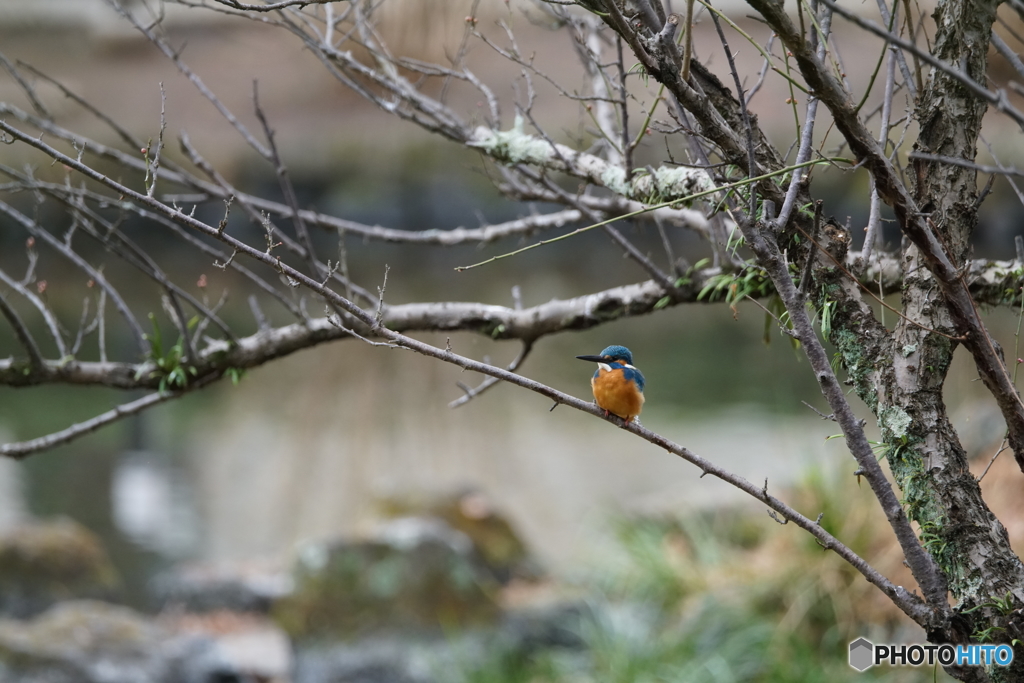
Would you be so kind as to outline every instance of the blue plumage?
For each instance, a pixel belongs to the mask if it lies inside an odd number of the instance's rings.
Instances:
[[[613,345],[605,348],[600,354],[602,356],[614,360],[622,361],[625,364],[632,365],[633,360],[632,355],[629,349],[620,345]]]

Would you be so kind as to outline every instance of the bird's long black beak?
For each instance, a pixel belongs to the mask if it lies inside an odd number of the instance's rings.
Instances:
[[[597,355],[581,355],[575,357],[581,360],[593,362],[606,362],[606,360],[603,356]]]

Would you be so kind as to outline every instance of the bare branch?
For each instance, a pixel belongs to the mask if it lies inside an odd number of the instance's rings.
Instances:
[[[30,333],[16,312],[8,303],[5,296],[0,292],[0,311],[11,325],[19,342],[26,351],[29,357],[29,369],[32,373],[36,372],[44,366],[44,361],[39,349]]]
[[[9,277],[4,271],[0,269],[0,281],[29,300],[42,316],[49,330],[51,338],[56,346],[60,357],[64,359],[68,354],[59,322],[53,312],[43,299],[25,286]],[[0,211],[6,206],[0,203]]]
[[[245,11],[266,12],[275,11],[290,7],[301,8],[310,5],[329,5],[337,0],[283,0],[279,2],[271,2],[267,4],[251,4],[239,2],[238,0],[213,0],[218,3],[239,10]]]
[[[164,402],[174,399],[205,386],[219,378],[210,378],[198,381],[179,391],[165,391],[157,392],[127,403],[63,430],[33,440],[0,445],[0,455],[15,459],[22,459],[29,455],[67,443],[122,419]]]
[[[35,110],[39,115],[47,119],[52,119],[53,115],[45,105],[38,97],[33,86],[23,77],[17,67],[0,52],[0,65],[10,74],[21,87]]]
[[[1001,90],[992,92],[966,74],[966,72],[935,57],[929,53],[887,31],[873,22],[863,19],[854,13],[830,0],[819,0],[827,7],[859,27],[884,39],[892,44],[910,52],[931,66],[947,74],[965,86],[978,97],[988,102],[1000,111],[1008,116],[1024,129],[1024,114],[1010,104],[1005,92]],[[759,8],[762,0],[754,0],[751,4]]]
[[[253,104],[256,115],[263,129],[269,148],[271,161],[274,165],[282,191],[288,205],[292,212],[293,224],[299,243],[303,249],[310,268],[309,274],[314,277],[322,277],[324,270],[317,261],[312,242],[298,206],[298,201],[290,177],[278,151],[274,138],[274,134],[259,103],[257,82],[253,82]]]
[[[890,46],[888,50],[887,69],[883,106],[881,115],[880,132],[878,141],[884,151],[888,141],[891,111],[894,88],[896,48]],[[871,200],[868,225],[862,250],[861,257],[865,262],[869,261],[880,231],[881,221],[881,199],[872,179]],[[894,4],[894,16],[899,5]]]
[[[812,150],[813,134],[817,112],[818,98],[812,94],[808,96],[804,124],[801,130],[800,142],[795,163],[799,164],[810,160]],[[775,223],[779,230],[785,229],[789,222],[791,216],[807,170],[803,168],[797,168],[794,172],[778,217]],[[830,34],[832,14],[824,9],[821,20],[821,35],[817,48],[818,59],[823,60],[827,49],[827,41]]]
[[[974,170],[982,173],[998,175],[1003,175],[1024,177],[1024,172],[1012,166],[992,165],[979,164],[971,161],[959,158],[916,151],[913,151],[908,154],[908,159],[916,159],[935,162],[957,166]]]
[[[151,27],[143,26],[132,13],[128,11],[120,4],[120,0],[105,0],[117,13],[127,20],[159,49],[196,88],[221,114],[251,146],[255,150],[264,158],[271,159],[271,152],[254,137],[248,130],[226,107],[192,70],[184,63],[179,54]],[[314,4],[316,0],[310,0],[309,4]]]

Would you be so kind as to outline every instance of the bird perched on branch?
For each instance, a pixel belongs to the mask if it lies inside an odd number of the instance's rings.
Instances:
[[[599,366],[591,380],[591,384],[596,403],[605,412],[605,416],[613,414],[623,419],[627,424],[640,414],[645,399],[643,394],[645,383],[644,375],[632,365],[632,354],[626,347],[614,345],[606,348],[598,355],[582,355],[576,357],[582,360],[596,362]]]

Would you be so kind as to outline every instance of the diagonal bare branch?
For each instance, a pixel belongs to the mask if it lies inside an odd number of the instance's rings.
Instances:
[[[16,337],[29,356],[29,373],[36,373],[44,367],[45,363],[36,342],[20,317],[7,301],[4,294],[0,292],[0,311],[10,324],[14,330]]]

